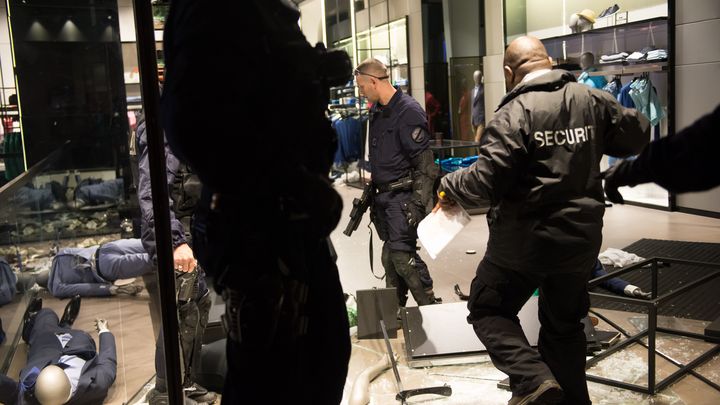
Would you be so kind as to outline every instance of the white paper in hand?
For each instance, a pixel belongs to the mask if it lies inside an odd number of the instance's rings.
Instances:
[[[470,222],[471,218],[465,210],[457,204],[448,209],[441,209],[428,215],[418,226],[417,234],[422,245],[428,252],[431,258],[435,259],[438,255],[461,230]]]

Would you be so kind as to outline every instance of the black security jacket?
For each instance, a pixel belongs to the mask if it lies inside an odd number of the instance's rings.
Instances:
[[[535,271],[544,273],[590,271],[600,249],[604,202],[599,163],[603,154],[621,157],[639,153],[649,140],[649,122],[635,110],[624,108],[608,93],[576,83],[574,76],[564,70],[553,70],[517,86],[503,99],[493,119],[488,123],[477,162],[468,168],[449,174],[442,179],[441,188],[451,198],[466,206],[490,204],[491,208],[487,215],[490,233],[485,257],[497,265],[523,271]]]

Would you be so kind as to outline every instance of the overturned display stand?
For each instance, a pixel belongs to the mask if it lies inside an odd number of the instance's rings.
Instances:
[[[588,374],[586,380],[653,395],[669,386],[687,374],[691,374],[716,389],[720,391],[720,387],[697,373],[693,370],[712,358],[716,353],[720,352],[720,337],[661,327],[657,325],[659,307],[672,299],[706,283],[720,276],[720,264],[667,258],[654,257],[633,265],[594,279],[589,282],[590,289],[607,280],[645,267],[650,265],[651,281],[651,300],[646,300],[591,292],[590,295],[612,301],[645,307],[648,312],[648,328],[629,337],[622,342],[587,361],[586,370],[602,360],[633,344],[639,344],[648,348],[648,382],[646,386],[629,383]],[[668,360],[673,361],[656,350],[656,338],[658,333],[701,340],[718,344],[687,364],[682,364],[672,361],[679,369],[666,378],[660,381],[656,381],[656,361],[655,354]],[[659,264],[677,264],[711,268],[716,270],[690,283],[658,297],[658,274]],[[647,345],[642,341],[647,336]]]
[[[486,349],[475,334],[472,325],[467,323],[468,308],[466,302],[455,302],[446,304],[402,308],[401,313],[408,365],[414,368],[484,362],[489,360]],[[538,296],[532,296],[518,314],[522,328],[531,346],[537,346],[540,327],[538,316]]]

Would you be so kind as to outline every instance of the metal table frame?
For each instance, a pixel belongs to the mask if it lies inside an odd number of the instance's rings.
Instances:
[[[629,337],[619,344],[605,351],[589,360],[586,365],[587,369],[615,353],[635,343],[645,346],[648,350],[648,386],[633,384],[593,375],[587,375],[587,380],[633,391],[653,395],[669,386],[689,373],[695,375],[694,369],[707,361],[720,351],[720,339],[696,333],[667,328],[658,327],[657,323],[658,309],[669,300],[687,292],[712,280],[720,277],[720,264],[668,258],[653,257],[628,267],[612,272],[589,281],[589,289],[604,281],[642,268],[651,264],[651,299],[647,300],[590,292],[590,296],[603,298],[611,301],[642,306],[648,310],[648,325],[647,329]],[[658,333],[702,340],[718,344],[686,365],[674,361],[670,361],[680,368],[662,381],[656,381],[656,353],[667,360],[669,358],[656,350],[656,338]],[[658,276],[659,263],[678,264],[711,268],[715,271],[668,293],[658,296]],[[647,345],[642,341],[647,336]],[[717,384],[710,385],[717,389]]]

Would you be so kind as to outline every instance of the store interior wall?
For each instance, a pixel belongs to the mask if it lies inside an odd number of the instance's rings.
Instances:
[[[507,10],[507,34],[510,40],[525,33],[542,38],[569,34],[568,22],[571,15],[586,9],[590,9],[598,15],[612,4],[604,0],[556,0],[552,1],[542,0],[505,0],[505,6]],[[626,0],[617,4],[621,7],[620,12],[628,11],[628,21],[637,21],[662,16],[667,16],[667,0]],[[600,28],[608,25],[608,20],[599,17],[594,24],[594,28]]]
[[[443,0],[443,8],[445,13],[446,23],[445,35],[448,46],[447,52],[448,58],[457,57],[475,57],[483,55],[485,46],[485,40],[480,35],[482,23],[479,21],[481,1],[477,0]]]
[[[323,31],[322,14],[322,0],[306,0],[299,5],[301,16],[300,22],[301,28],[308,42],[312,44],[315,44],[319,42],[323,42],[323,36],[322,29]]]
[[[5,99],[1,103],[7,103],[9,95],[15,94],[15,83],[14,79],[12,54],[10,42],[10,34],[8,29],[6,5],[5,6],[0,7],[0,64],[2,64],[2,82],[0,86],[4,87],[4,95]]]
[[[483,58],[484,90],[485,90],[485,115],[486,123],[492,119],[495,110],[505,94],[505,84],[503,72],[503,59],[505,46],[503,10],[503,2],[499,1],[484,1],[485,17],[485,34],[486,54]]]
[[[716,0],[676,0],[676,81],[675,86],[676,96],[675,129],[679,131],[692,123],[700,117],[712,111],[720,102],[720,67],[720,48],[717,44],[717,40],[720,36],[720,3]],[[707,192],[682,194],[677,196],[677,204],[680,209],[702,210],[720,214],[720,187]]]

